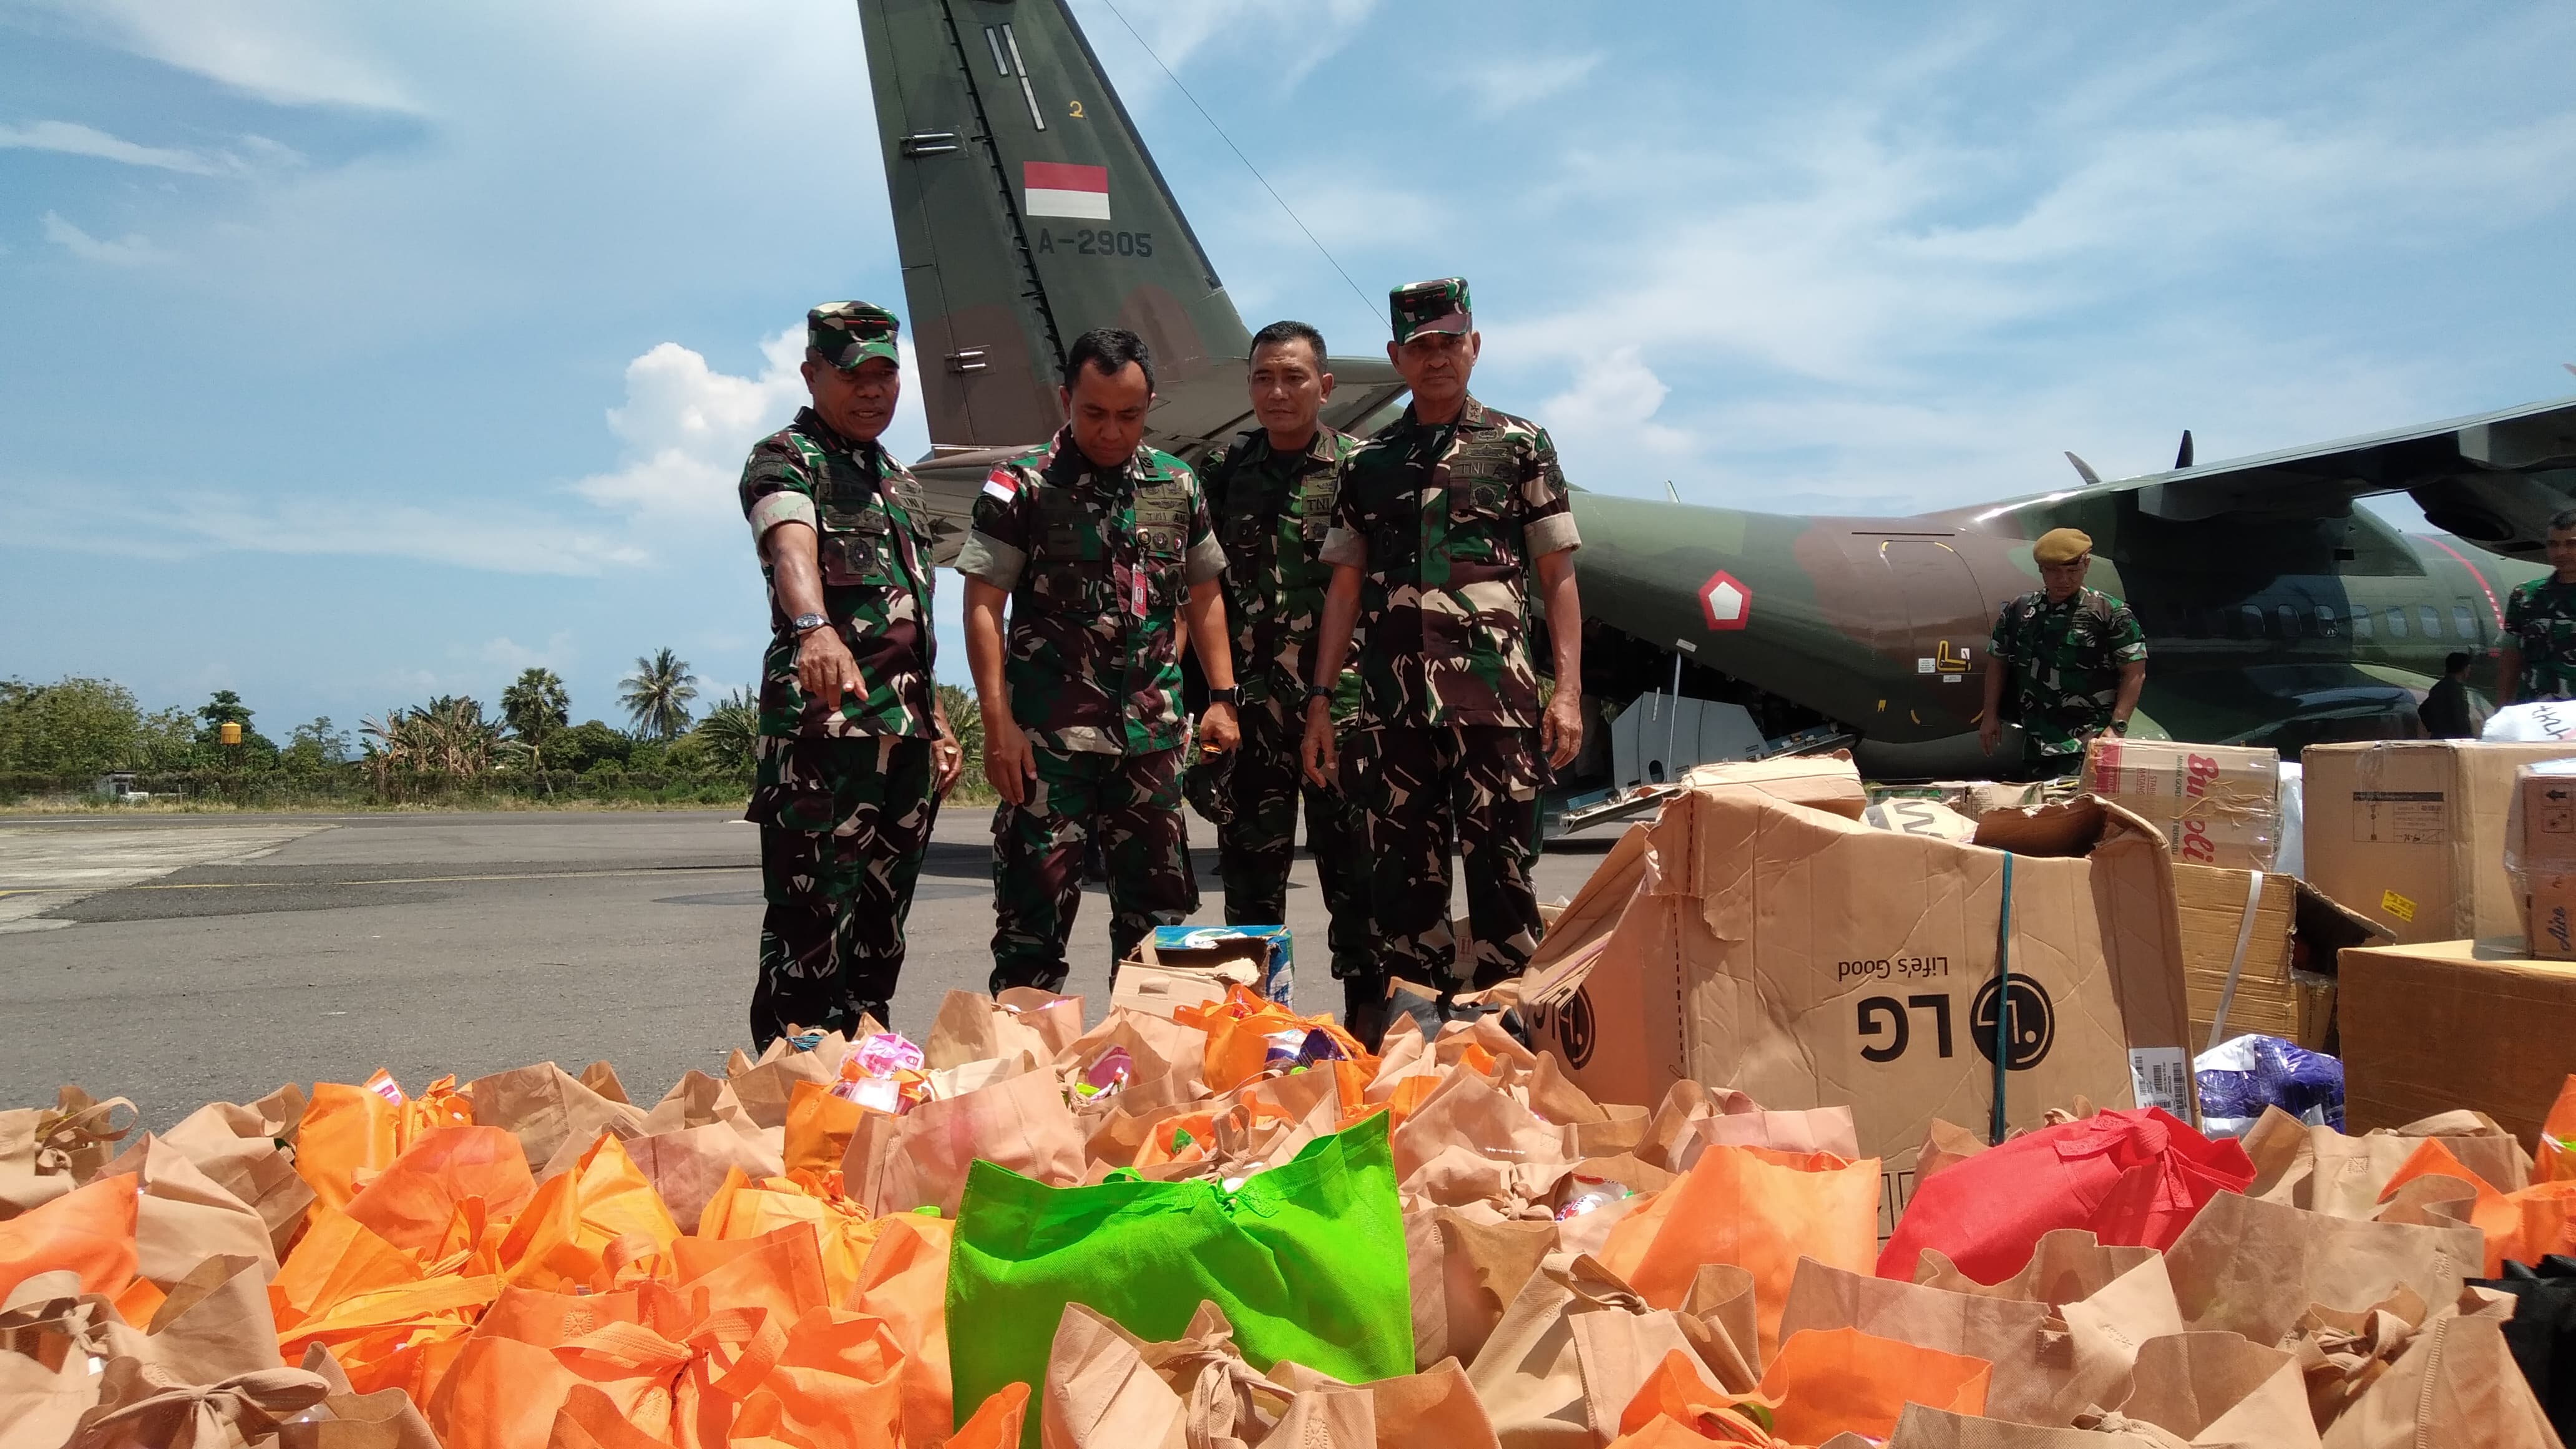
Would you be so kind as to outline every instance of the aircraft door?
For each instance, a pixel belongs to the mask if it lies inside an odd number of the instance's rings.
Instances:
[[[1921,688],[1910,692],[1906,705],[1913,724],[1969,729],[1982,701],[1982,672],[1997,605],[1986,599],[1971,569],[1950,540],[1931,536],[1885,536],[1875,540],[1875,552],[1886,572],[1893,607],[1882,614],[1881,650],[1912,669]]]

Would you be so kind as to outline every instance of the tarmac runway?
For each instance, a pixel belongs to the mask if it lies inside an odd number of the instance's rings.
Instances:
[[[534,1061],[613,1062],[631,1093],[649,1103],[690,1067],[719,1072],[729,1048],[749,1044],[746,1017],[761,906],[756,830],[724,812],[528,812],[524,813],[22,818],[0,821],[0,1107],[49,1104],[61,1082],[135,1101],[147,1127],[164,1127],[206,1100],[250,1101],[285,1081],[360,1080],[381,1065],[409,1090],[451,1071],[461,1080]],[[985,988],[992,926],[988,806],[943,813],[910,916],[908,964],[894,1005],[896,1028],[923,1034],[946,990]],[[1309,859],[1298,858],[1287,921],[1301,943],[1300,1007],[1338,1011],[1340,995],[1325,966],[1325,916]],[[1090,887],[1073,937],[1071,983],[1097,1020],[1107,997],[1107,898]],[[1536,871],[1542,899],[1570,895],[1611,841],[1605,834],[1552,845]],[[1211,827],[1191,819],[1204,923],[1223,920]]]

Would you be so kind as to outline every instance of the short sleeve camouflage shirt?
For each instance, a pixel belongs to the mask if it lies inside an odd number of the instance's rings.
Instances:
[[[1255,429],[1210,454],[1199,470],[1210,514],[1228,560],[1224,589],[1234,655],[1234,673],[1244,709],[1267,709],[1281,725],[1302,719],[1307,686],[1314,671],[1313,646],[1332,569],[1319,555],[1330,525],[1339,465],[1358,445],[1356,438],[1322,427],[1303,452],[1284,453],[1272,448],[1265,430]],[[1358,670],[1346,667],[1333,711],[1337,721],[1348,722],[1360,702]]]
[[[2524,701],[2576,698],[2576,584],[2561,584],[2546,576],[2513,587],[2505,607],[2505,631],[2521,655],[2521,674],[2515,682],[2515,700]]]
[[[2033,591],[2009,602],[1998,616],[1991,643],[1993,659],[2012,665],[2011,696],[2030,751],[2042,757],[2081,754],[2085,739],[2106,729],[2112,720],[2121,666],[2148,658],[2144,634],[2126,603],[2088,587],[2059,604],[2050,603],[2044,591]]]
[[[815,529],[826,612],[857,664],[862,690],[844,697],[837,710],[804,694],[795,674],[799,643],[777,594],[774,567],[762,551],[772,617],[772,639],[764,654],[759,703],[760,733],[769,738],[846,735],[935,736],[930,523],[918,482],[904,465],[878,445],[844,439],[809,408],[751,450],[740,484],[740,502],[757,541],[781,523],[798,522]]]
[[[956,564],[961,571],[1011,594],[1004,670],[1014,720],[1040,745],[1054,750],[1135,753],[1177,748],[1182,741],[1178,631],[1188,588],[1222,574],[1225,563],[1194,473],[1176,457],[1142,446],[1121,467],[1100,470],[1083,455],[1067,428],[1045,446],[992,470],[974,507],[972,530]]]
[[[1530,421],[1489,409],[1470,397],[1453,425],[1423,425],[1411,410],[1353,451],[1343,464],[1333,527],[1320,556],[1328,563],[1360,565],[1364,572],[1361,609],[1363,722],[1531,727],[1538,721],[1541,695],[1529,651],[1529,570],[1535,557],[1580,546],[1565,481],[1546,431]]]

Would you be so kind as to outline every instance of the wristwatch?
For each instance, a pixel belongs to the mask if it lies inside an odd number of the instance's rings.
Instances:
[[[1240,689],[1236,685],[1222,688],[1210,688],[1207,693],[1208,704],[1212,705],[1220,703],[1230,706],[1240,707]]]
[[[2107,732],[2116,737],[2124,737],[2129,724],[2127,720],[2115,719],[2107,726]]]
[[[1307,697],[1309,701],[1321,698],[1329,698],[1335,695],[1336,691],[1334,687],[1320,684],[1310,683],[1307,687]]]
[[[817,612],[809,612],[794,617],[790,622],[791,631],[798,634],[806,633],[818,628],[826,627],[830,622],[828,615]]]

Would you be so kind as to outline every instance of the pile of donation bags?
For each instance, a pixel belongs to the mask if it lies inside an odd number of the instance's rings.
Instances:
[[[1244,991],[1163,1017],[1120,1008],[1086,1031],[1078,999],[950,995],[922,1046],[893,1035],[796,1037],[636,1105],[605,1064],[572,1076],[547,1063],[409,1095],[385,1076],[202,1108],[163,1134],[127,1130],[130,1114],[67,1089],[56,1108],[0,1113],[0,1449],[28,1446],[813,1446],[1620,1446],[2553,1445],[2576,1396],[2576,1266],[2550,1256],[2576,1251],[2576,1081],[2552,1111],[2538,1158],[2474,1112],[2353,1138],[2273,1111],[2240,1140],[2210,1140],[2161,1110],[2064,1111],[2002,1143],[1938,1122],[1917,1150],[1915,1195],[1882,1244],[1880,1163],[1859,1155],[1849,1107],[1769,1111],[1741,1094],[1680,1082],[1653,1107],[1595,1101],[1494,1016],[1396,1023],[1378,1051]]]

